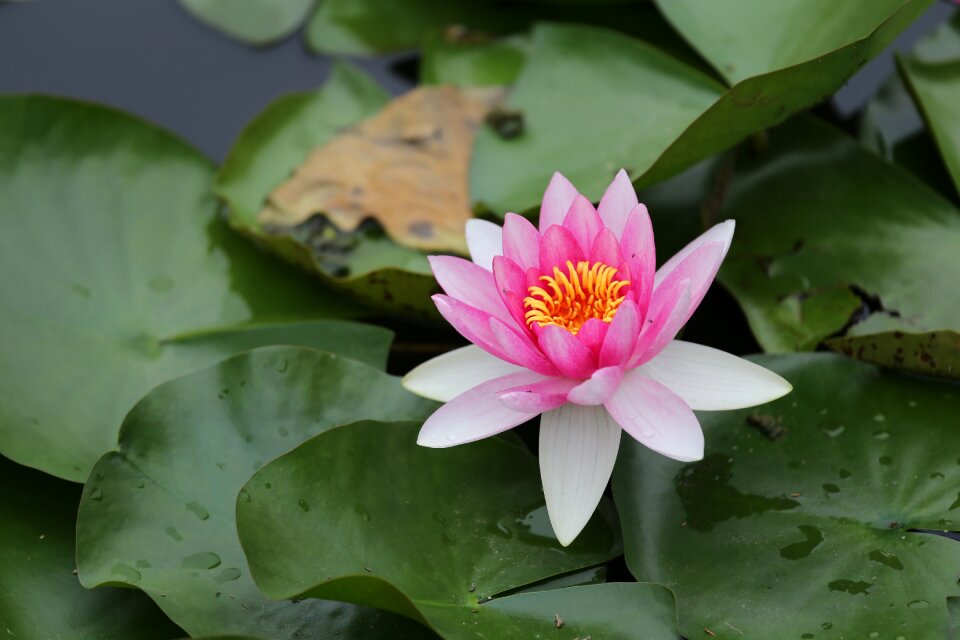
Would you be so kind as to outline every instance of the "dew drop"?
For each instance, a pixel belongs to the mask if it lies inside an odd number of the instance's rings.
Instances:
[[[117,563],[111,570],[111,574],[122,577],[126,581],[132,583],[136,583],[140,581],[142,575],[135,568],[123,563]]]
[[[832,622],[825,622],[821,624],[821,629],[825,630],[829,630],[833,628]]]
[[[245,503],[250,503],[252,499],[249,493],[246,489],[241,489],[238,495],[239,500]]]
[[[821,486],[825,492],[831,494],[840,492],[841,490],[837,484],[831,483],[826,483]]]
[[[890,432],[883,430],[875,431],[873,435],[874,435],[875,439],[882,440],[887,440],[890,436]]]
[[[364,522],[371,522],[372,517],[365,505],[361,503],[357,503],[354,507],[355,512],[361,517]]]
[[[843,468],[839,469],[838,474],[841,479],[846,479],[851,477],[852,476],[852,472],[847,469]]]
[[[285,359],[284,359],[277,369],[278,373],[285,373],[288,371],[289,367],[289,361]]]
[[[183,539],[182,535],[173,527],[167,527],[164,532],[171,538],[176,541],[182,541]]]
[[[204,521],[208,520],[210,515],[206,508],[196,502],[191,502],[186,504],[186,509],[193,513],[197,517],[201,520]]]
[[[143,559],[139,560],[135,563],[135,564],[138,569],[150,568],[151,566],[149,562]]]
[[[310,507],[308,503],[304,498],[300,498],[298,501],[298,505],[300,509],[304,512],[308,512],[310,509]]]
[[[930,479],[944,479],[945,477],[943,473],[937,472],[933,472],[929,475]]]
[[[222,570],[214,579],[216,583],[220,584],[236,580],[242,575],[241,571],[237,568],[230,567]]]
[[[879,413],[874,416],[873,415],[873,420],[877,422],[883,422],[885,421],[885,417],[883,414]]]
[[[281,437],[286,437],[290,434],[288,430],[285,426],[281,426],[278,428],[278,432]]]
[[[90,495],[91,500],[98,502],[102,501],[104,496],[102,490],[99,488],[94,488]]]
[[[908,608],[924,608],[929,607],[930,603],[925,600],[919,599],[907,603]]]
[[[832,438],[836,437],[842,434],[845,430],[845,425],[840,424],[832,427],[822,427],[822,431],[828,436]]]
[[[180,566],[185,569],[211,569],[215,568],[221,564],[221,559],[217,554],[210,552],[201,552],[185,557]]]
[[[869,639],[870,638],[878,638],[880,634],[876,631],[873,631],[868,634]]]

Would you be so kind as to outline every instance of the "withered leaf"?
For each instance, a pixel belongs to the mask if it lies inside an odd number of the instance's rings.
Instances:
[[[366,219],[375,218],[395,242],[420,250],[465,252],[464,224],[471,216],[468,172],[475,134],[488,114],[505,94],[503,88],[460,88],[451,86],[420,87],[393,100],[376,115],[342,132],[326,144],[316,148],[290,178],[272,192],[257,219],[266,227],[295,227],[320,212],[342,231],[353,231]]]

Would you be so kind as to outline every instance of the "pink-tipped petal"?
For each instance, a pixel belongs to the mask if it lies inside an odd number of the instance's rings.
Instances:
[[[523,303],[523,299],[527,294],[526,274],[520,266],[505,256],[496,256],[493,261],[493,272],[495,284],[504,306],[517,323],[525,332],[529,333],[524,316],[525,310]]]
[[[547,228],[553,225],[561,225],[572,203],[579,193],[575,187],[559,172],[555,172],[544,194],[540,210],[539,227],[542,234]]]
[[[555,409],[566,403],[568,392],[578,383],[572,380],[553,377],[530,384],[510,388],[502,392],[499,396],[504,405],[515,411],[541,413]]]
[[[657,355],[668,342],[673,339],[682,327],[685,321],[686,311],[690,305],[690,284],[689,279],[676,283],[676,287],[670,287],[669,291],[662,294],[663,303],[654,308],[651,304],[651,310],[646,319],[636,346],[628,364],[631,369],[648,361]]]
[[[539,265],[541,274],[552,275],[554,267],[558,267],[563,272],[567,272],[566,263],[570,260],[575,266],[578,262],[586,260],[586,254],[582,251],[578,242],[568,230],[561,226],[550,226],[542,236],[539,254]]]
[[[466,224],[465,232],[467,245],[472,261],[476,264],[488,270],[492,268],[493,257],[502,254],[502,227],[489,221],[478,219],[469,219]]]
[[[403,377],[402,382],[403,387],[414,394],[441,402],[446,402],[476,386],[495,378],[524,371],[522,367],[508,363],[488,353],[475,345],[470,345],[443,354],[425,362],[416,367]]]
[[[565,329],[556,325],[548,325],[541,328],[539,339],[540,348],[550,361],[564,377],[583,380],[589,377],[597,367],[597,355],[578,340],[575,336]]]
[[[702,430],[692,410],[672,391],[649,377],[638,368],[626,373],[619,387],[605,405],[611,416],[633,438],[658,453],[679,461],[689,462],[702,459],[704,452],[704,438]]]
[[[656,267],[656,259],[654,239],[652,224],[646,208],[643,204],[639,204],[630,212],[622,237],[620,247],[631,274],[631,290],[633,297],[637,302],[642,317],[646,312],[653,289],[654,278]]]
[[[766,403],[781,397],[790,392],[793,386],[779,375],[752,362],[713,348],[683,341],[673,340],[654,358],[643,365],[643,371],[681,397],[686,404],[695,410],[727,410],[744,408]]]
[[[704,244],[712,242],[720,242],[724,246],[720,258],[721,263],[729,249],[735,229],[735,220],[727,220],[715,225],[692,241],[672,257],[656,271],[654,286],[658,286],[678,266],[692,253]]]
[[[510,361],[526,368],[544,375],[551,376],[557,375],[558,370],[536,347],[527,334],[521,334],[497,319],[491,318],[489,322],[490,331],[500,349],[510,354]]]
[[[637,195],[631,182],[625,171],[621,169],[608,187],[601,200],[598,207],[598,212],[606,227],[612,231],[619,240],[621,236],[629,214],[638,203]]]
[[[523,366],[517,358],[502,347],[490,328],[491,320],[495,320],[490,314],[445,295],[437,294],[432,299],[441,315],[465,338],[494,356],[511,363]]]
[[[582,195],[577,195],[564,220],[563,225],[576,239],[585,255],[589,254],[595,237],[603,228],[603,223],[592,203]]]
[[[599,355],[606,335],[611,325],[597,318],[589,318],[581,327],[577,335],[577,339],[587,347]]]
[[[618,387],[624,374],[624,368],[617,366],[598,369],[590,378],[571,389],[567,395],[567,400],[575,404],[588,406],[604,404],[611,397]]]
[[[590,263],[600,262],[609,266],[618,268],[624,261],[619,242],[611,230],[604,228],[595,238],[589,254]]]
[[[437,281],[448,296],[486,312],[509,323],[514,323],[514,318],[505,307],[492,273],[486,269],[472,262],[452,256],[429,256],[428,260]]]
[[[503,231],[503,255],[512,260],[525,269],[538,267],[540,263],[540,255],[541,235],[533,225],[525,217],[512,213],[506,213]]]
[[[443,405],[427,419],[420,431],[417,442],[421,446],[443,448],[475,441],[497,434],[535,417],[538,413],[527,413],[514,411],[506,407],[499,399],[499,394],[506,389],[535,382],[543,377],[531,372],[521,372],[493,379],[471,389]]]
[[[636,303],[628,299],[623,302],[617,311],[606,334],[602,347],[599,353],[599,367],[622,366],[627,364],[635,349],[640,331],[640,315]]]
[[[621,430],[602,407],[584,407],[573,405],[566,405],[541,416],[539,457],[542,480],[549,518],[559,542],[565,546],[569,545],[586,525],[594,512],[608,483],[618,452]]]

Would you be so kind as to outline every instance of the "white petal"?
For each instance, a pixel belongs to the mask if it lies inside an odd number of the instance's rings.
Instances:
[[[791,384],[777,374],[754,363],[716,349],[692,343],[674,340],[668,344],[660,354],[643,366],[642,370],[678,395],[694,410],[723,410],[744,408],[765,403],[783,396],[791,391]]]
[[[446,402],[476,386],[492,379],[513,373],[524,371],[522,367],[503,361],[473,344],[446,353],[421,364],[406,374],[402,380],[403,387],[417,395],[441,402]]]
[[[520,412],[509,409],[499,399],[500,393],[509,388],[533,383],[545,378],[541,375],[526,370],[490,380],[471,389],[443,405],[427,419],[420,431],[417,442],[422,447],[443,448],[476,441],[496,434],[518,425],[537,416],[539,412]]]
[[[647,376],[642,369],[635,369],[626,373],[619,387],[605,405],[611,416],[633,438],[656,452],[676,460],[687,462],[703,459],[704,439],[702,430],[693,412],[680,397],[663,385]]]
[[[478,219],[469,219],[466,224],[466,239],[471,258],[474,263],[491,271],[493,258],[498,255],[502,255],[502,227],[489,221]]]
[[[540,429],[539,452],[541,474],[549,517],[559,542],[564,546],[569,545],[583,529],[594,512],[608,482],[617,456],[621,430],[602,406],[581,406],[569,404],[542,415]]]
[[[720,259],[720,263],[728,252],[735,229],[735,220],[727,220],[715,225],[692,241],[672,257],[657,270],[654,280],[654,287],[658,286],[675,267],[681,263],[689,255],[700,246],[708,242],[719,241],[724,243],[724,249]]]

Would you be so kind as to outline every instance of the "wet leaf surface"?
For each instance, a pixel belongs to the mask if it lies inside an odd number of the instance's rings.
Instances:
[[[705,627],[720,638],[767,638],[900,637],[911,639],[942,637],[948,623],[946,597],[959,595],[960,542],[914,530],[954,529],[960,468],[954,448],[942,446],[953,439],[960,399],[956,384],[907,377],[829,354],[762,356],[755,361],[780,373],[795,386],[792,394],[757,409],[698,414],[706,435],[706,457],[702,462],[685,464],[663,458],[632,441],[625,441],[614,475],[614,495],[622,520],[628,566],[637,579],[661,582],[676,592],[681,631],[687,637],[702,637]],[[780,422],[784,432],[774,440],[750,423],[758,413]]]
[[[77,553],[80,578],[86,586],[117,584],[143,590],[189,634],[252,634],[270,638],[417,639],[433,637],[417,625],[380,612],[341,603],[268,601],[254,585],[236,535],[234,509],[239,490],[252,473],[273,458],[326,429],[359,419],[421,418],[434,406],[400,389],[399,380],[363,364],[320,351],[288,347],[270,347],[243,354],[162,385],[136,405],[124,423],[119,447],[99,460],[85,489],[79,515]]]
[[[482,603],[492,596],[556,575],[603,562],[621,553],[614,518],[606,503],[572,546],[564,548],[555,539],[546,514],[536,457],[496,437],[463,446],[437,450],[416,446],[417,424],[362,423],[326,432],[266,466],[246,484],[237,505],[238,530],[257,585],[272,598],[319,597],[373,605],[425,622],[446,637],[474,637],[473,623],[497,616]],[[520,594],[508,600],[522,603],[540,601]],[[506,622],[491,623],[506,634]],[[463,636],[452,630],[466,626]]]
[[[246,348],[272,343],[291,321],[298,324],[284,340],[302,336],[307,345],[322,347],[343,342],[358,347],[351,354],[361,358],[387,343],[385,331],[340,323],[320,324],[304,332],[300,323],[326,317],[352,317],[369,312],[249,246],[219,219],[210,186],[214,168],[196,151],[162,130],[110,109],[57,98],[7,96],[0,100],[0,224],[0,270],[5,276],[0,284],[0,452],[16,461],[71,480],[82,481],[98,457],[115,446],[117,430],[126,411],[152,386]]]

